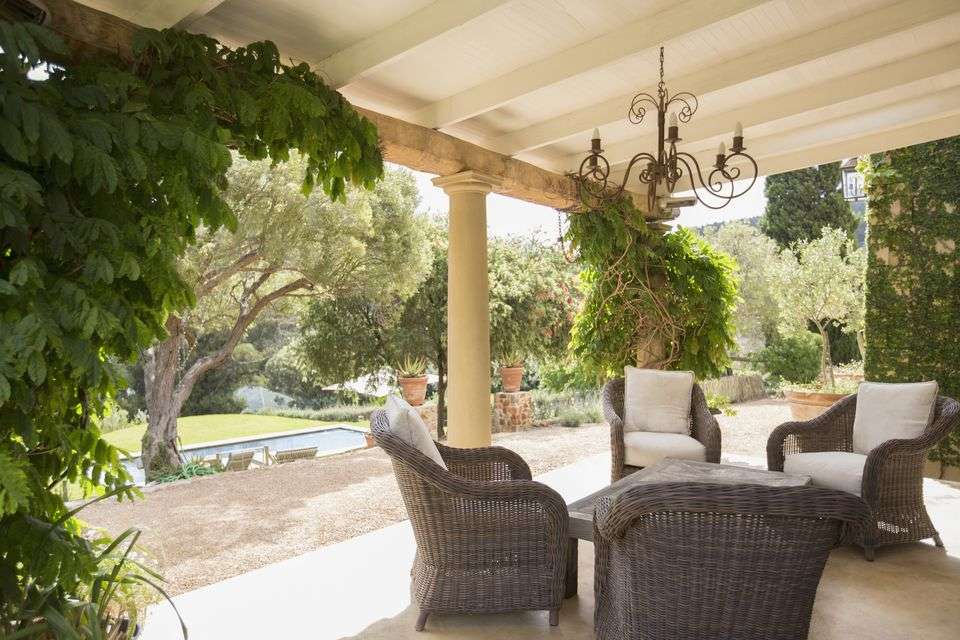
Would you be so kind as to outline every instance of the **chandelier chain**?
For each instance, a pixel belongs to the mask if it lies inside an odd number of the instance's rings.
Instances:
[[[664,79],[664,47],[661,45],[659,53],[659,75],[658,92],[658,96],[662,98],[665,97],[666,91],[666,87]]]

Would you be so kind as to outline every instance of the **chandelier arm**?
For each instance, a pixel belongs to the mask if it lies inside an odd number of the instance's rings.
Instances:
[[[699,105],[697,97],[692,93],[684,91],[670,96],[665,102],[664,108],[668,109],[670,105],[676,102],[680,107],[677,115],[680,122],[688,123],[696,112]]]
[[[692,191],[698,201],[704,206],[712,210],[718,210],[724,208],[733,200],[735,196],[727,196],[718,192],[723,188],[723,184],[719,183],[716,189],[712,188],[708,182],[704,180],[699,165],[694,157],[684,152],[677,153],[677,161],[683,164],[687,169],[687,173],[690,175]],[[700,183],[701,188],[705,189],[715,198],[722,200],[722,204],[716,205],[712,204],[704,199],[697,187],[697,182]],[[730,180],[729,182],[732,191],[734,181]],[[696,176],[696,183],[693,177]]]
[[[654,97],[647,93],[638,93],[633,98],[630,106],[628,110],[628,120],[633,124],[641,124],[645,117],[648,108],[651,107],[655,109],[659,109],[659,103]],[[648,107],[645,103],[650,103]]]
[[[637,163],[645,159],[650,163],[657,164],[657,159],[651,154],[647,152],[641,152],[632,157],[627,166],[624,175],[621,185],[621,191],[624,189],[629,179],[630,174]],[[651,174],[646,168],[640,171],[638,175],[639,181],[644,184],[649,184],[656,180],[656,176]]]
[[[708,180],[704,180],[699,165],[694,157],[686,152],[677,152],[678,159],[685,157],[692,161],[697,170],[698,177],[701,184],[714,194],[718,194],[720,188],[713,187],[714,177],[718,173],[726,181],[732,182],[743,179],[741,167],[731,167],[729,163],[733,159],[738,157],[746,159],[748,166],[753,169],[749,184],[741,190],[732,189],[730,199],[742,196],[753,187],[758,177],[758,166],[754,158],[742,151],[729,154],[725,157],[723,166],[715,168],[711,171]],[[716,182],[720,185],[720,178],[716,178]]]

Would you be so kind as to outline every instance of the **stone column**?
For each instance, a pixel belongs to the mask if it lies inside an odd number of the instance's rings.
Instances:
[[[433,182],[447,193],[449,201],[448,296],[448,444],[458,447],[487,447],[491,441],[489,302],[486,213],[486,195],[499,183],[499,179],[471,170],[436,178]]]

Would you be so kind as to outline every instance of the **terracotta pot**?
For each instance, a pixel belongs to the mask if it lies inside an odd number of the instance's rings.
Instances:
[[[366,448],[371,448],[376,446],[376,442],[373,436],[369,433],[364,433],[365,444]]]
[[[517,392],[520,390],[524,369],[521,365],[520,367],[501,367],[500,372],[503,391],[509,393]]]
[[[822,414],[833,404],[847,395],[835,393],[819,392],[785,391],[785,396],[788,401],[793,419],[801,421],[814,418]]]
[[[422,405],[425,399],[427,383],[427,376],[420,376],[418,377],[402,377],[398,378],[398,382],[401,388],[402,397],[412,406],[417,406]]]

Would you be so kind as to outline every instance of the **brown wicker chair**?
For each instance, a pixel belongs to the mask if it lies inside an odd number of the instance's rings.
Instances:
[[[607,382],[603,389],[602,398],[603,413],[610,427],[612,467],[611,472],[611,482],[614,482],[642,468],[625,464],[624,430],[623,425],[624,399],[624,378],[618,378]],[[691,436],[706,447],[706,462],[719,463],[721,452],[721,434],[717,420],[710,412],[703,392],[699,385],[694,384],[692,393],[691,412]]]
[[[952,430],[960,426],[960,402],[944,396],[937,396],[933,419],[919,438],[889,440],[873,449],[867,456],[862,475],[861,496],[873,511],[874,523],[851,541],[863,546],[867,559],[872,560],[875,546],[933,538],[937,546],[942,547],[943,543],[925,508],[923,497],[923,466],[929,451]],[[816,452],[853,452],[853,428],[857,398],[855,394],[841,399],[820,416],[808,421],[783,423],[770,434],[767,446],[768,469],[782,472],[786,455]]]
[[[531,480],[530,468],[518,454],[500,447],[461,449],[437,445],[448,471],[389,432],[386,413],[380,409],[371,415],[372,432],[376,441],[392,459],[394,470],[416,538],[417,552],[412,571],[414,598],[421,611],[415,628],[421,631],[430,613],[493,613],[523,610],[548,610],[551,625],[556,626],[564,593],[568,514],[564,499],[550,487]]]
[[[751,485],[723,485],[695,483],[638,484],[597,502],[594,522],[595,560],[595,634],[599,640],[711,640],[730,637],[739,640],[798,640],[806,638],[816,591],[829,551],[841,540],[846,524],[861,528],[869,521],[869,510],[857,497],[843,492],[807,486],[786,488]]]

